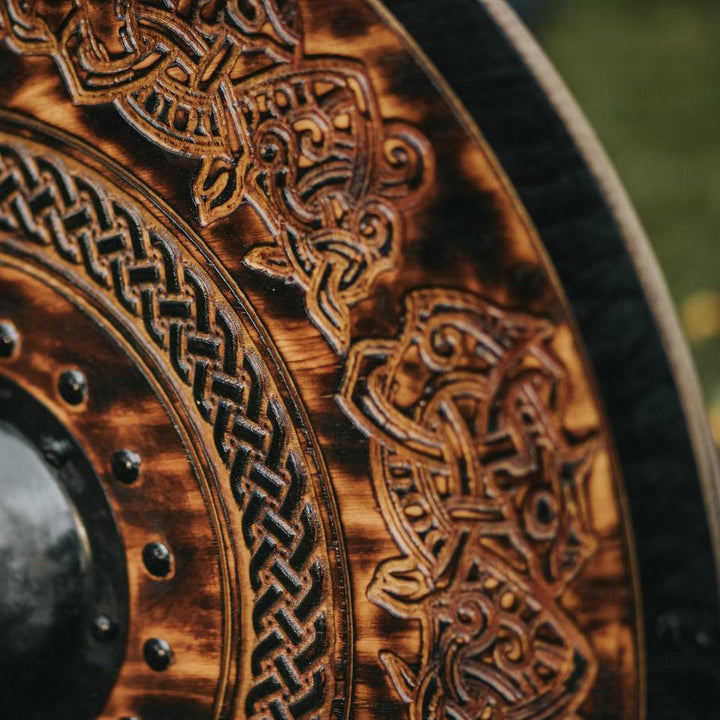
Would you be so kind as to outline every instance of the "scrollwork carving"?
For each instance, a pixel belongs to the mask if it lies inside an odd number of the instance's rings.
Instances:
[[[406,123],[383,120],[363,65],[342,57],[309,57],[304,54],[300,16],[294,0],[198,0],[156,3],[151,0],[116,0],[111,4],[95,0],[25,3],[20,0],[0,2],[0,33],[17,53],[51,55],[60,68],[74,102],[85,105],[112,103],[129,123],[153,142],[174,153],[199,160],[200,168],[192,186],[199,219],[203,226],[227,215],[245,200],[256,208],[273,235],[274,243],[250,250],[246,264],[275,278],[299,285],[305,293],[309,315],[336,351],[346,351],[350,341],[349,307],[368,296],[378,275],[392,267],[403,235],[402,205],[426,185],[432,170],[432,154],[424,137]]]
[[[373,477],[382,512],[402,554],[380,564],[368,592],[371,599],[398,616],[419,620],[423,629],[422,667],[416,672],[401,658],[387,652],[381,657],[399,695],[407,703],[415,720],[567,717],[578,709],[593,683],[597,666],[588,643],[557,601],[594,550],[595,541],[587,512],[587,481],[597,448],[594,433],[577,436],[565,429],[565,412],[569,382],[565,368],[550,346],[554,330],[550,322],[524,314],[505,311],[466,293],[436,289],[412,293],[407,302],[403,331],[397,340],[367,340],[352,348],[340,400],[347,413],[370,438]]]

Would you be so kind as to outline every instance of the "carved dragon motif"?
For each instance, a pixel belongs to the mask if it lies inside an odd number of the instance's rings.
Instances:
[[[588,643],[557,601],[593,551],[595,543],[587,513],[586,483],[597,447],[593,434],[576,438],[563,427],[569,378],[549,345],[554,329],[549,322],[527,315],[507,312],[468,294],[443,289],[413,292],[408,299],[403,331],[397,340],[366,340],[352,348],[340,400],[347,413],[370,438],[373,477],[382,512],[402,554],[380,564],[368,595],[395,615],[419,620],[423,629],[422,666],[417,672],[395,654],[383,653],[383,661],[401,698],[410,706],[412,720],[483,720],[567,717],[577,710],[592,685],[597,667]]]

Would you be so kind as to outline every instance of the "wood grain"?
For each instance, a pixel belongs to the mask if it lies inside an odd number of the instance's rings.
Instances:
[[[479,132],[432,81],[425,61],[373,6],[359,0],[180,4],[162,8],[139,0],[119,7],[112,17],[95,2],[26,8],[6,0],[0,15],[7,46],[0,57],[8,81],[0,84],[0,258],[11,267],[1,288],[0,311],[33,338],[57,337],[64,354],[33,373],[22,362],[7,366],[15,380],[51,403],[54,368],[66,363],[97,369],[98,404],[64,418],[99,468],[107,467],[106,416],[142,439],[162,481],[110,494],[126,539],[132,598],[127,660],[102,718],[136,714],[145,720],[173,711],[183,717],[386,717],[404,712],[412,718],[635,718],[640,715],[641,657],[630,534],[615,451],[567,303],[535,230]],[[151,535],[208,560],[202,572],[183,560],[168,581],[143,584],[137,549]],[[160,627],[178,648],[175,661],[163,675],[143,667],[137,648]],[[121,404],[112,377],[121,374],[133,388]],[[64,329],[78,315],[82,343]],[[62,305],[62,324],[51,313]]]

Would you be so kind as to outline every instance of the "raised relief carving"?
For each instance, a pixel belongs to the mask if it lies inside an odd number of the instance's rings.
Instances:
[[[527,315],[504,311],[476,297],[447,289],[414,291],[407,301],[403,330],[396,340],[369,340],[357,344],[351,352],[340,400],[346,412],[370,438],[373,478],[381,509],[402,555],[379,564],[368,597],[397,616],[419,620],[422,628],[421,664],[418,668],[389,652],[381,658],[400,697],[409,705],[413,720],[469,720],[572,717],[592,687],[597,667],[588,643],[557,601],[594,550],[595,542],[588,516],[587,482],[597,448],[593,432],[578,438],[564,427],[569,379],[550,345],[555,330],[550,322]]]
[[[231,213],[243,200],[253,204],[272,232],[274,243],[252,249],[245,259],[248,265],[273,277],[299,285],[305,293],[309,316],[337,352],[345,352],[350,341],[349,307],[368,296],[377,276],[393,266],[403,235],[402,208],[426,184],[431,173],[432,154],[421,134],[405,123],[383,120],[363,65],[338,56],[311,57],[304,54],[301,21],[295,0],[115,0],[41,1],[3,0],[0,4],[0,33],[17,53],[51,55],[60,68],[74,103],[85,104],[113,103],[126,120],[150,140],[174,153],[197,159],[201,164],[192,191],[202,225]]]
[[[574,718],[593,685],[598,666],[588,642],[559,601],[596,547],[588,512],[587,485],[600,442],[594,431],[578,436],[567,429],[568,373],[551,347],[555,329],[549,321],[501,309],[475,296],[449,289],[428,289],[411,293],[398,338],[365,340],[350,348],[340,401],[345,412],[369,437],[373,480],[380,507],[400,554],[379,564],[368,597],[393,614],[419,622],[423,636],[418,661],[383,651],[381,659],[412,720],[516,720]],[[192,194],[203,225],[231,213],[242,202],[251,202],[271,230],[273,242],[249,250],[246,265],[304,290],[308,315],[340,355],[350,347],[350,307],[368,297],[379,274],[396,265],[404,236],[402,212],[419,196],[433,172],[432,153],[422,135],[406,123],[383,119],[363,65],[345,58],[305,56],[300,16],[294,0],[114,0],[112,14],[100,0],[0,0],[0,32],[17,53],[52,55],[76,104],[113,103],[129,124],[166,150],[199,160]],[[71,176],[58,164],[5,147],[0,154],[0,226],[59,254],[144,324],[149,339],[167,354],[179,378],[194,391],[199,412],[215,429],[216,448],[228,467],[243,520],[243,536],[249,552],[255,638],[252,669],[256,683],[245,699],[247,716],[288,720],[327,714],[334,684],[323,530],[315,507],[306,501],[309,478],[279,398],[269,393],[261,359],[241,352],[242,342],[225,309],[210,307],[201,270],[180,264],[169,239],[148,232],[129,208],[110,200],[100,187]]]
[[[332,596],[325,535],[301,447],[286,410],[259,353],[245,335],[233,311],[212,292],[213,283],[199,267],[184,261],[176,241],[161,229],[148,224],[141,211],[83,173],[70,172],[58,158],[45,154],[38,157],[19,144],[0,144],[0,235],[52,258],[67,272],[81,276],[142,331],[147,345],[164,356],[180,385],[192,393],[193,405],[203,422],[212,427],[216,450],[227,471],[226,477],[241,514],[242,536],[250,557],[243,586],[243,607],[251,614],[254,633],[251,661],[252,678],[245,698],[244,717],[309,718],[328,714],[334,691]],[[246,585],[252,594],[244,596]]]

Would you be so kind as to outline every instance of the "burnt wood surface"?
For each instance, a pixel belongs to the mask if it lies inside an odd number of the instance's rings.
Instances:
[[[647,650],[649,716],[653,718],[702,717],[715,712],[720,702],[720,634],[718,628],[718,586],[698,468],[687,430],[676,381],[670,369],[658,327],[638,278],[616,216],[537,78],[487,8],[474,0],[448,0],[438,14],[434,3],[387,0],[386,4],[420,44],[460,98],[491,145],[536,226],[566,292],[590,356],[624,470],[625,485],[631,509],[642,584]]]
[[[48,688],[10,708],[16,716],[156,720],[407,718],[418,720],[584,719],[706,716],[715,701],[717,585],[701,492],[700,463],[662,340],[611,202],[541,88],[485,4],[357,0],[251,0],[106,3],[1,1],[0,6],[0,361],[2,421],[26,436],[86,527],[105,523],[106,533],[89,531],[79,646],[100,677],[83,706]],[[48,429],[25,431],[20,397],[42,406]],[[96,569],[119,535],[125,567],[105,577]],[[85,518],[97,492],[110,509]]]

